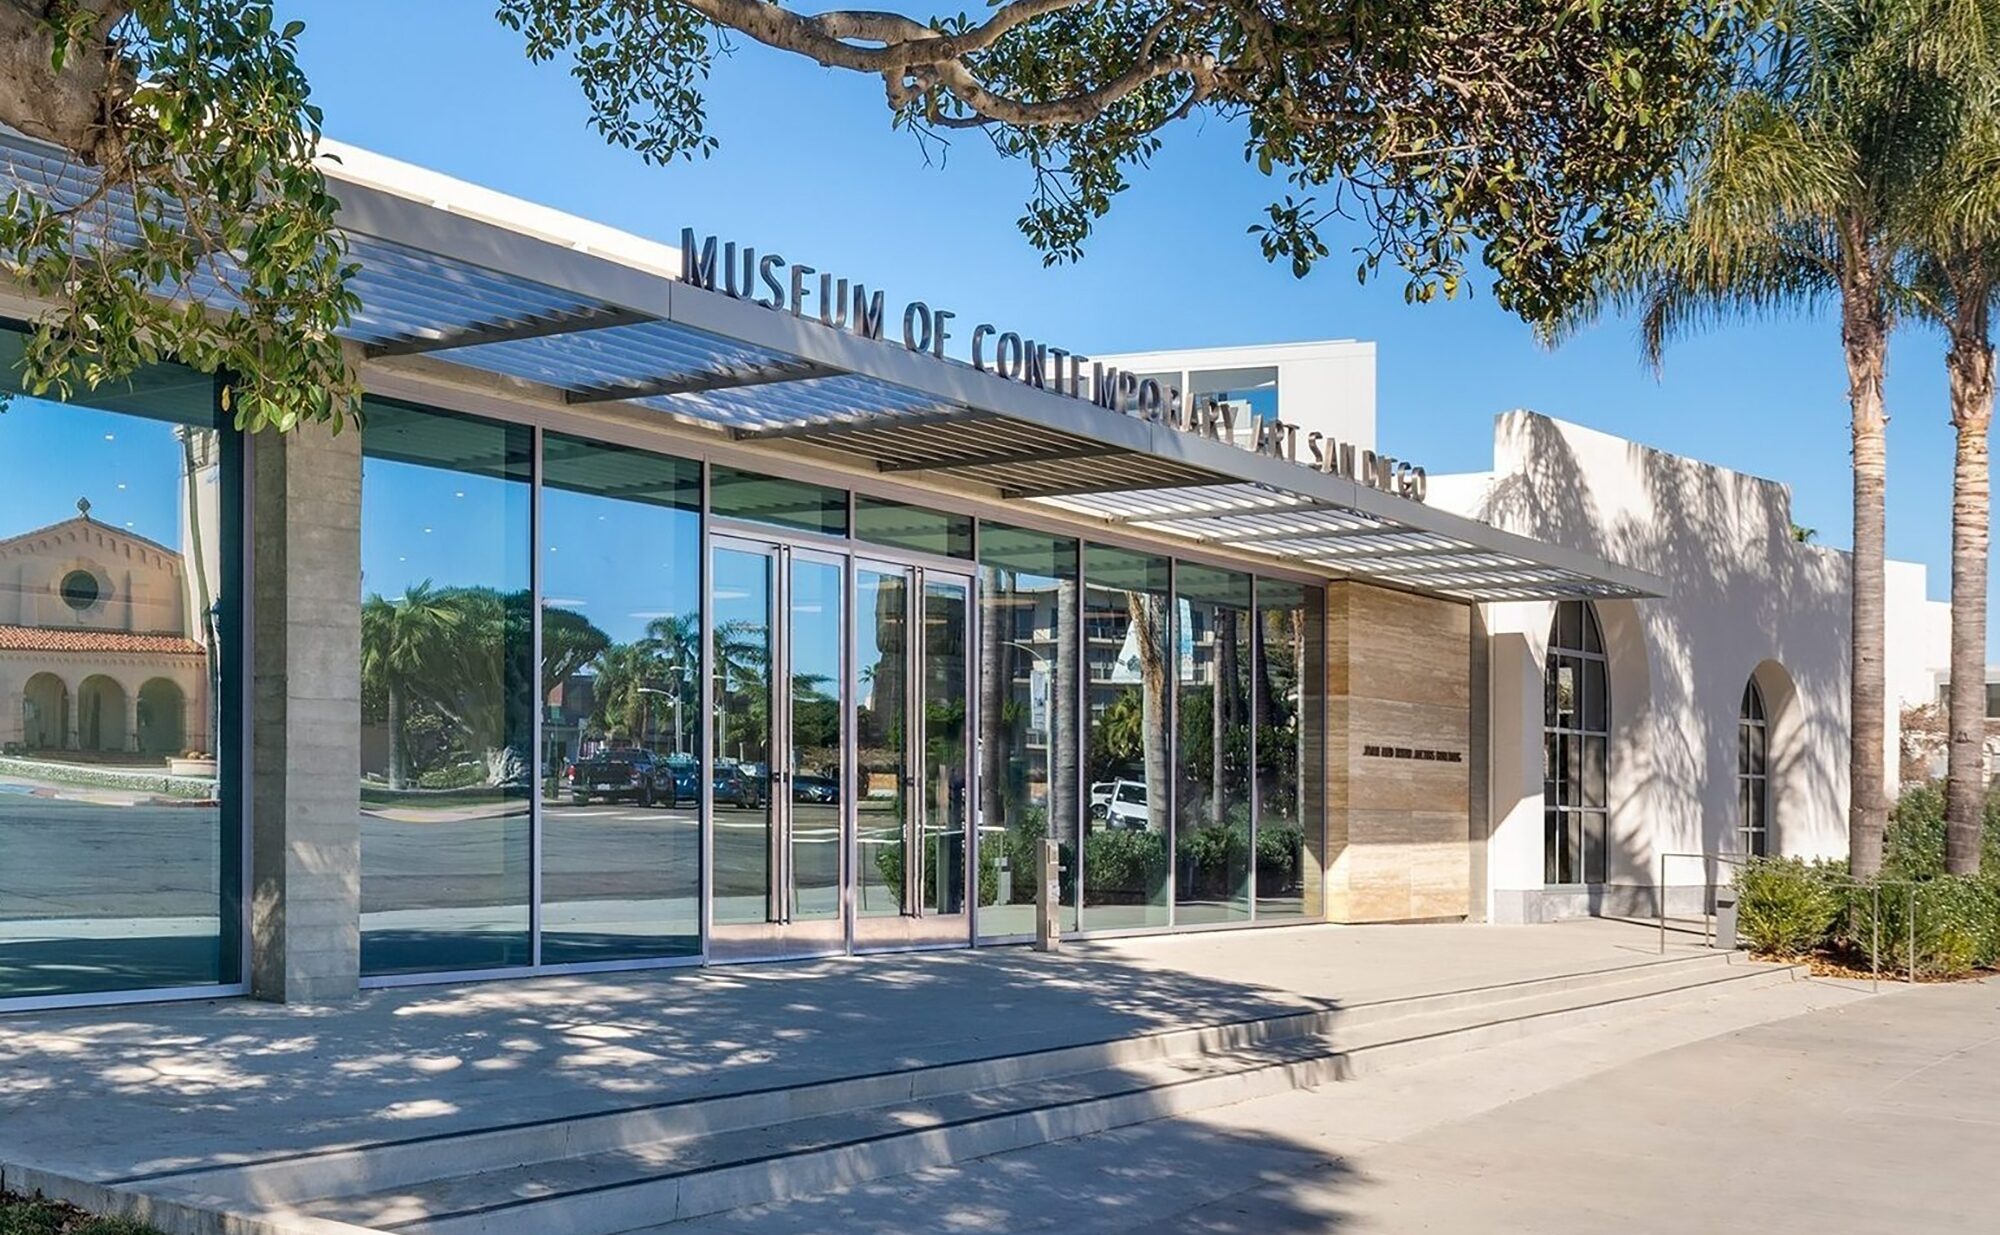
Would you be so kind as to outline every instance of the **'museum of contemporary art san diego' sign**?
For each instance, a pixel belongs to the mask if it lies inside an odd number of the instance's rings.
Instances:
[[[969,333],[969,361],[974,368],[1044,390],[1232,444],[1417,501],[1426,498],[1426,470],[1316,431],[1301,434],[1297,425],[1258,418],[1244,436],[1237,433],[1238,406],[1225,401],[1185,399],[1176,386],[1091,360],[1085,356],[980,322]],[[682,230],[682,278],[690,284],[798,317],[815,317],[824,324],[877,342],[886,339],[885,292],[714,236],[698,239],[692,228]],[[902,346],[945,360],[947,342],[961,336],[951,328],[957,314],[912,300],[901,311]]]

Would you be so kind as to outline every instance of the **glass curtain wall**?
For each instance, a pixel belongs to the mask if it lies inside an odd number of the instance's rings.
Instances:
[[[1322,693],[1308,685],[1320,680],[1321,664],[1315,652],[1320,634],[1322,590],[1284,581],[1259,579],[1256,585],[1257,617],[1252,674],[1255,700],[1257,833],[1255,858],[1256,914],[1259,920],[1312,917],[1320,915],[1319,855],[1323,852],[1320,760],[1317,743],[1322,737]]]
[[[1171,737],[1171,564],[1165,557],[1091,544],[1085,555],[1084,624],[1087,675],[1086,816],[1084,821],[1082,925],[1087,931],[1168,925],[1169,822]]]
[[[1077,930],[1077,845],[1079,834],[1080,569],[1077,540],[984,521],[979,526],[980,600],[979,687],[981,691],[977,825],[979,834],[978,925],[983,938],[1017,937],[1034,933],[1036,850],[1044,838],[1056,838],[1060,847],[1060,928]]]
[[[0,1000],[232,984],[241,981],[240,669],[241,439],[218,413],[215,381],[177,366],[159,365],[66,402],[30,396],[17,386],[23,335],[0,330],[0,386],[11,398],[0,418],[0,460],[10,461],[0,502],[0,970]]]
[[[1253,682],[1251,579],[1247,574],[1182,563],[1176,574],[1177,667],[1175,712],[1178,736],[1176,746],[1175,923],[1206,924],[1246,920],[1250,917],[1252,832],[1251,786]]]
[[[471,970],[532,963],[530,931],[532,727],[539,686],[533,648],[530,535],[532,430],[371,400],[364,409],[362,498],[361,963],[364,975]]]
[[[542,759],[542,964],[560,964],[692,955],[700,951],[701,485],[700,464],[550,433],[543,443],[541,653]]]

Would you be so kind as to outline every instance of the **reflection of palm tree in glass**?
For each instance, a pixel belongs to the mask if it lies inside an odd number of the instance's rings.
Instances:
[[[771,728],[770,703],[770,653],[768,628],[764,623],[746,620],[721,622],[715,629],[713,671],[718,687],[714,701],[721,748],[728,745],[733,736],[738,760],[748,759],[753,748],[760,759],[767,750]]]
[[[430,684],[426,679],[455,656],[465,624],[463,609],[449,592],[436,590],[428,579],[408,587],[403,596],[393,601],[376,594],[364,601],[361,626],[362,680],[385,695],[387,707],[388,781],[390,789],[403,789],[406,781],[405,713],[414,695]]]

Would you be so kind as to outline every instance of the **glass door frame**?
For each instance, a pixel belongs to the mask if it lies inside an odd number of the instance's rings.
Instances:
[[[846,555],[768,531],[711,528],[704,540],[707,585],[703,592],[703,709],[701,794],[704,868],[702,910],[706,955],[710,961],[778,960],[840,954],[847,951],[848,891],[853,875],[847,859],[852,831],[851,805],[842,805],[836,874],[842,910],[828,918],[794,922],[788,905],[778,907],[763,923],[716,923],[714,916],[715,863],[714,615],[715,555],[724,551],[763,556],[770,562],[769,699],[770,732],[767,736],[767,898],[775,888],[788,903],[794,895],[792,771],[778,764],[792,759],[792,648],[790,610],[794,561],[834,566],[842,571],[841,622],[851,622],[851,570]],[[838,705],[843,723],[841,760],[843,785],[852,783],[851,697],[847,687],[849,646],[842,640]]]
[[[976,809],[977,669],[976,566],[969,562],[932,563],[914,556],[857,544],[852,555],[848,578],[852,664],[859,664],[859,574],[862,570],[901,575],[905,582],[905,682],[904,790],[907,800],[904,828],[903,913],[862,918],[857,904],[860,867],[859,807],[864,788],[851,776],[849,881],[851,947],[854,952],[971,946],[975,938],[973,921],[978,893],[978,859],[973,814]],[[928,832],[928,796],[917,772],[922,762],[918,743],[927,733],[924,639],[927,588],[935,581],[961,588],[965,604],[961,675],[967,686],[965,730],[960,772],[964,792],[960,909],[955,913],[925,912],[919,882],[924,870],[920,852]],[[850,700],[848,756],[853,765],[859,730],[855,723],[858,700]]]

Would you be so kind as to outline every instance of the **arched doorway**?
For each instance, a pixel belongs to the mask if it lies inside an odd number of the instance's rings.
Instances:
[[[69,728],[69,696],[66,684],[53,673],[44,672],[33,675],[25,684],[22,701],[23,717],[23,743],[29,750],[60,750],[66,745]]]
[[[1604,639],[1594,608],[1588,602],[1566,601],[1558,604],[1551,626],[1545,669],[1545,882],[1552,885],[1602,884],[1606,881],[1608,830],[1609,671]]]
[[[78,717],[78,745],[81,750],[104,752],[123,752],[126,748],[126,692],[118,682],[104,675],[92,675],[80,684],[77,695]]]
[[[138,750],[145,753],[170,755],[179,753],[185,746],[185,697],[178,685],[164,678],[153,678],[144,683],[139,690],[136,713]]]

